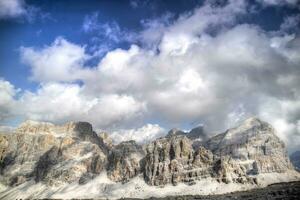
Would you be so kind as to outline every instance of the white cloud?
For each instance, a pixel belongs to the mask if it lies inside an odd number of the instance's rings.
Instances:
[[[112,94],[111,95],[99,96],[95,95],[90,97],[83,94],[82,92],[82,88],[76,84],[46,83],[48,84],[42,84],[40,89],[34,93],[26,91],[19,101],[20,106],[26,118],[35,120],[56,122],[57,123],[62,123],[68,121],[89,121],[96,127],[107,128],[111,129],[121,124],[135,120],[140,116],[145,108],[144,104],[136,100],[131,96]]]
[[[15,99],[14,99],[18,91],[11,83],[0,78],[0,122],[2,122],[10,119],[15,116],[16,112],[15,114],[16,108],[15,109],[16,104]]]
[[[5,132],[6,133],[13,132],[15,129],[15,127],[7,126],[0,126],[0,132]]]
[[[97,99],[97,103],[92,106],[88,113],[88,119],[99,127],[111,129],[117,127],[121,124],[122,125],[126,125],[126,123],[131,122],[143,116],[144,112],[146,108],[144,103],[134,99],[134,97],[126,95],[120,95],[114,94],[112,95],[106,95]]]
[[[299,2],[298,0],[256,0],[259,2],[267,6],[281,6],[285,5],[292,6],[297,6]]]
[[[67,120],[77,120],[80,112],[84,117],[90,108],[95,104],[95,99],[86,99],[80,96],[80,92],[81,88],[75,84],[67,84],[49,83],[47,84],[42,84],[40,88],[34,93],[27,91],[24,94],[21,99],[21,104],[27,105],[23,107],[25,116],[30,119],[46,121],[63,122]]]
[[[176,84],[176,87],[178,87],[180,91],[185,92],[197,92],[201,87],[204,88],[205,86],[205,84],[203,80],[200,76],[198,72],[193,69],[188,69],[184,71],[183,72],[183,73]]]
[[[166,130],[158,125],[159,124],[147,124],[143,126],[143,127],[135,129],[126,129],[115,131],[110,134],[111,138],[113,138],[114,142],[117,143],[124,141],[131,140],[135,140],[136,142],[141,144],[146,143],[152,141],[157,138],[162,136],[166,134]]]
[[[288,149],[292,152],[300,148],[300,125],[300,102],[298,98],[294,100],[282,100],[274,98],[266,98],[263,104],[261,104],[259,116],[272,124],[276,130],[278,135],[286,144]]]
[[[0,0],[0,18],[6,18],[17,17],[25,14],[26,12],[25,7],[24,9],[25,4],[23,0]]]
[[[152,23],[147,29],[140,34],[145,44],[155,44],[142,46],[133,45],[128,49],[116,49],[107,53],[99,63],[91,68],[85,66],[85,62],[90,56],[85,51],[85,47],[73,44],[64,39],[59,38],[51,45],[38,50],[29,47],[21,49],[23,58],[32,69],[32,78],[40,83],[40,88],[35,92],[23,92],[18,102],[23,109],[23,114],[28,118],[57,122],[72,120],[85,120],[94,124],[97,128],[106,129],[121,129],[114,134],[118,141],[131,139],[142,140],[138,135],[143,135],[149,139],[160,135],[160,128],[156,125],[149,125],[140,129],[134,129],[144,123],[148,123],[147,119],[157,119],[171,127],[196,121],[205,124],[209,131],[221,131],[242,119],[252,115],[260,116],[270,122],[277,127],[280,136],[288,143],[290,148],[294,148],[300,143],[290,139],[299,134],[299,122],[300,80],[300,38],[295,34],[285,32],[285,25],[277,32],[267,32],[254,25],[235,23],[236,18],[247,13],[248,6],[245,1],[230,1],[225,7],[219,7],[208,3],[190,13],[182,15],[176,21],[169,23],[164,21]],[[293,27],[295,23],[288,23],[289,28]],[[157,33],[153,38],[150,33]],[[73,81],[80,80],[80,84]]]
[[[42,49],[36,49],[28,47],[27,48],[23,47],[21,49],[21,54],[23,61],[31,67],[32,75],[32,79],[36,81],[42,82],[61,81],[73,81],[79,79],[84,78],[85,74],[90,72],[82,68],[83,63],[87,60],[89,56],[85,52],[85,48],[69,42],[64,39],[59,37],[49,46],[45,47]]]
[[[300,23],[300,14],[299,14],[297,15],[296,15],[285,17],[283,22],[280,27],[281,30],[285,32],[288,31],[294,31],[298,29],[299,31],[299,26],[298,26]]]

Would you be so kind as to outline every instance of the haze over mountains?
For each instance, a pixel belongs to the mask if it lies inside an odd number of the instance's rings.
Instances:
[[[114,144],[108,133],[97,133],[93,130],[92,125],[86,122],[70,122],[60,126],[44,122],[27,121],[23,123],[12,133],[8,131],[0,134],[0,164],[1,199],[30,198],[107,198],[138,197],[143,198],[153,196],[162,197],[168,195],[201,194],[214,194],[263,187],[271,183],[300,180],[300,175],[295,170],[287,155],[284,143],[276,136],[276,132],[271,125],[256,118],[249,118],[239,125],[215,136],[209,137],[201,126],[197,127],[186,133],[177,129],[170,130],[166,136],[158,138],[148,143],[141,145],[132,140]]]

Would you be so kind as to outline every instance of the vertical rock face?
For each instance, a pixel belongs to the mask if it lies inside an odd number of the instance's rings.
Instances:
[[[208,139],[202,127],[197,127],[187,133],[173,128],[166,137],[160,138],[142,147],[134,141],[126,141],[114,146],[111,139],[104,133],[96,134],[90,124],[86,122],[71,122],[58,126],[49,123],[29,121],[25,122],[12,133],[0,133],[0,183],[11,186],[15,186],[30,180],[56,186],[68,183],[74,183],[85,184],[106,169],[108,178],[116,182],[126,182],[137,176],[142,174],[146,183],[150,185],[162,185],[171,184],[175,185],[181,182],[189,184],[194,184],[196,180],[211,178],[221,182],[253,183],[257,183],[256,174],[276,172],[281,173],[293,169],[287,156],[283,142],[277,137],[273,128],[267,123],[255,118],[251,118],[243,122],[240,126],[230,129],[225,132]]]
[[[220,182],[228,183],[232,182],[245,184],[243,183],[257,183],[257,182],[256,178],[255,178],[248,176],[246,167],[230,157],[231,156],[225,156],[218,159],[217,159],[213,166],[214,176]]]
[[[276,135],[274,130],[271,125],[256,118],[250,118],[242,123],[241,125],[235,128],[227,130],[226,132],[213,137],[206,143],[206,147],[212,151],[217,157],[229,156],[233,159],[239,161],[245,165],[248,174],[252,174],[274,172],[283,172],[289,169],[292,169],[292,166],[287,156],[284,144]]]
[[[141,146],[137,145],[135,141],[132,140],[130,141],[123,142],[113,148],[109,154],[108,159],[107,173],[109,178],[114,181],[119,182],[126,182],[130,180],[132,178],[140,173],[141,173],[141,160],[144,156],[144,153]]]
[[[112,149],[113,147],[113,142],[111,138],[109,137],[108,133],[104,132],[101,132],[97,134],[99,138],[103,141],[103,143],[106,147],[108,149]]]
[[[38,161],[33,172],[33,176],[37,182],[42,181],[48,184],[53,185],[59,185],[63,183],[71,183],[75,181],[79,181],[80,183],[84,183],[87,181],[87,177],[92,178],[101,172],[105,168],[106,160],[106,156],[96,144],[94,144],[83,142],[76,142],[70,138],[66,138],[61,142],[60,146],[54,146],[41,156]]]
[[[212,154],[208,151],[203,148],[199,149],[194,153],[191,142],[186,136],[182,135],[175,135],[173,136],[159,139],[149,144],[146,149],[147,153],[145,160],[144,176],[147,183],[151,185],[164,185],[168,183],[171,183],[175,185],[179,182],[193,182],[196,177],[201,176],[205,176],[209,174],[209,170],[207,170],[212,162]]]
[[[297,152],[292,153],[290,157],[291,161],[293,164],[296,170],[300,171],[300,151],[295,151]]]
[[[32,171],[33,171],[36,163],[42,154],[43,155],[50,148],[55,145],[59,145],[59,143],[53,135],[45,134],[31,134],[16,133],[12,134],[2,135],[0,140],[4,140],[6,144],[3,149],[1,153],[1,181],[2,182],[9,185],[16,185],[21,183],[26,180],[30,179]]]
[[[237,127],[229,130],[210,139],[205,142],[195,146],[195,139],[202,135],[204,129],[198,128],[194,129],[189,133],[184,133],[178,130],[171,130],[166,138],[161,138],[151,143],[147,147],[147,154],[145,158],[145,167],[144,171],[145,179],[150,185],[163,185],[169,183],[176,185],[179,182],[188,182],[192,183],[195,180],[209,177],[213,177],[222,182],[255,183],[256,179],[249,176],[263,173],[284,172],[293,168],[287,156],[283,142],[276,136],[273,128],[267,123],[255,118],[250,118]],[[203,144],[206,148],[201,146]]]
[[[27,121],[18,128],[15,133],[3,134],[0,135],[1,150],[0,155],[1,163],[0,167],[1,177],[0,175],[1,182],[10,185],[18,185],[25,181],[32,179],[38,181],[42,181],[48,184],[58,184],[66,182],[68,183],[79,180],[85,173],[98,174],[105,167],[106,159],[105,153],[106,149],[101,147],[101,141],[93,131],[91,125],[85,122],[73,123],[75,122],[68,123],[62,126],[56,126],[50,123],[42,123],[31,121]]]

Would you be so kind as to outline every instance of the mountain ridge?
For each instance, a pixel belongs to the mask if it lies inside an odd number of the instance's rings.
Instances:
[[[283,180],[298,180],[300,176],[294,169],[287,155],[283,142],[277,137],[274,129],[271,125],[256,118],[250,118],[238,126],[217,135],[209,138],[201,126],[193,129],[187,133],[174,128],[164,137],[158,138],[151,142],[141,146],[134,141],[126,141],[116,145],[112,145],[107,134],[97,134],[88,122],[71,122],[58,126],[51,123],[28,121],[24,122],[12,133],[0,133],[0,140],[1,147],[0,156],[0,183],[6,188],[2,193],[8,195],[5,197],[20,197],[25,198],[20,187],[30,184],[31,190],[36,190],[41,184],[52,188],[48,197],[54,197],[60,192],[56,192],[52,189],[67,187],[77,184],[79,188],[84,188],[92,183],[99,184],[105,188],[112,187],[111,191],[119,191],[115,187],[132,187],[138,180],[142,182],[134,186],[135,194],[122,193],[114,194],[109,193],[106,197],[111,198],[115,195],[119,197],[136,197],[144,190],[158,190],[157,186],[167,188],[170,184],[178,188],[183,187],[189,187],[186,191],[193,190],[200,182],[210,181],[217,187],[225,184],[234,185],[235,189],[228,188],[229,191],[239,190],[244,187],[260,187],[268,182],[272,182],[271,178],[263,178],[275,173],[279,180],[272,180],[279,182]],[[43,194],[38,195],[30,193],[30,195],[40,198]],[[96,182],[99,177],[103,177],[100,182]],[[135,188],[142,184],[144,188]],[[84,194],[78,194],[77,198]]]

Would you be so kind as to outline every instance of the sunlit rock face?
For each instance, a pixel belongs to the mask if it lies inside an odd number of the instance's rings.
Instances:
[[[86,122],[71,122],[61,126],[56,126],[50,123],[26,121],[13,133],[5,134],[0,135],[1,150],[0,154],[1,162],[1,182],[10,185],[14,186],[33,179],[38,182],[42,181],[47,184],[54,185],[62,183],[69,183],[80,180],[88,174],[92,177],[100,172],[105,167],[107,150],[105,146],[101,146],[102,142],[93,131],[92,126]]]
[[[250,118],[237,127],[208,139],[202,127],[197,127],[188,133],[173,128],[167,135],[142,146],[133,141],[126,141],[119,144],[113,144],[111,139],[107,133],[95,133],[91,124],[84,122],[70,122],[60,126],[43,122],[27,121],[22,124],[13,132],[0,134],[0,182],[5,185],[15,187],[25,182],[43,183],[48,186],[60,186],[73,183],[83,185],[95,178],[100,174],[104,174],[108,181],[121,184],[129,182],[136,177],[142,178],[149,186],[164,186],[168,184],[176,185],[181,182],[187,185],[193,185],[199,180],[204,180],[208,178],[220,183],[259,184],[258,176],[262,174],[287,172],[294,169],[287,156],[284,144],[276,135],[275,130],[267,123],[255,118]]]
[[[201,147],[195,153],[192,146],[192,142],[184,135],[170,135],[165,138],[161,138],[149,144],[146,149],[147,153],[145,159],[144,174],[146,182],[151,185],[164,185],[170,183],[175,185],[180,182],[193,183],[197,178],[201,178],[207,177],[211,175],[211,171],[213,159],[212,153]]]
[[[141,173],[141,161],[144,156],[144,152],[141,146],[137,144],[136,143],[136,142],[132,140],[130,141],[123,142],[114,147],[110,152],[108,158],[107,174],[110,179],[117,182],[126,182],[140,173]]]
[[[99,132],[101,133],[97,133],[97,136],[102,140],[104,145],[108,150],[113,148],[114,144],[113,145],[113,141],[110,137],[108,133],[104,132]]]
[[[215,136],[208,140],[205,146],[209,149],[218,157],[230,156],[234,160],[241,165],[246,168],[246,174],[254,174],[276,172],[284,172],[288,170],[293,168],[288,158],[284,144],[276,135],[274,129],[271,125],[256,118],[250,118],[242,123],[240,126],[228,130],[224,133]]]

